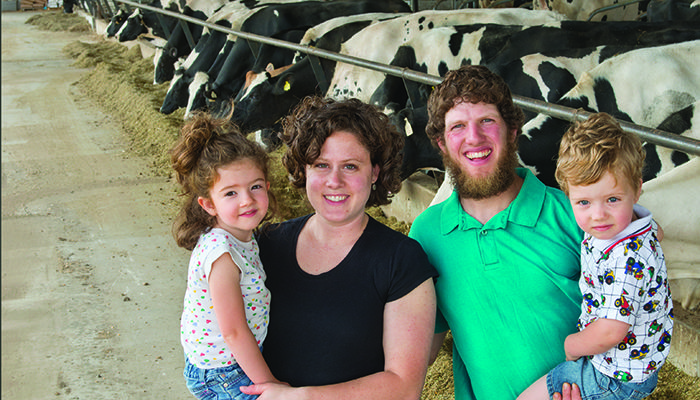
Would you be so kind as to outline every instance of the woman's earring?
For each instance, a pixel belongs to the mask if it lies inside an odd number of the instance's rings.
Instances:
[[[376,190],[376,183],[373,183],[372,186],[372,190]]]

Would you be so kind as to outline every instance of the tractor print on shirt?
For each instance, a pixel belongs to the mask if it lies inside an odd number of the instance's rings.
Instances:
[[[657,348],[659,351],[663,351],[665,349],[666,345],[670,344],[671,340],[671,335],[666,329],[661,336]]]
[[[658,300],[652,300],[643,305],[643,310],[649,313],[650,313],[656,310],[656,309],[660,303]]]
[[[620,370],[614,372],[614,377],[621,381],[626,382],[630,381],[634,378],[633,377],[629,372],[621,371],[618,371]]]
[[[598,308],[601,303],[597,300],[599,299],[594,299],[593,294],[591,293],[586,293],[583,297],[584,300],[586,304],[586,309],[588,314],[591,314],[593,308]],[[604,296],[603,298],[603,304],[604,302]]]
[[[642,359],[648,354],[649,350],[649,345],[645,344],[640,347],[640,349],[635,349],[630,352],[630,358],[633,359]]]
[[[635,279],[640,280],[644,275],[643,271],[645,265],[631,257],[629,257],[626,263],[625,272],[626,275],[632,275]]]
[[[637,236],[626,244],[625,243],[624,251],[624,255],[627,255],[628,251],[637,252],[642,246],[642,242],[641,238]]]
[[[623,340],[623,341],[618,344],[617,347],[620,350],[625,350],[628,346],[632,346],[637,343],[636,335],[632,332],[630,331]]]
[[[651,336],[655,335],[657,333],[663,328],[663,324],[659,324],[657,320],[654,320],[649,326],[648,331],[648,335]]]
[[[623,290],[623,293],[620,298],[616,299],[615,302],[615,306],[619,308],[619,311],[621,315],[625,316],[630,315],[633,310],[634,312],[634,309],[632,305],[628,303],[627,298],[626,300],[625,295],[629,295],[629,293],[625,290]]]
[[[615,278],[613,270],[607,269],[604,274],[598,276],[598,279],[601,284],[604,282],[608,285],[610,285],[614,282]]]
[[[656,361],[650,361],[645,371],[644,370],[644,374],[650,374],[654,372],[657,368],[656,367],[657,364]]]

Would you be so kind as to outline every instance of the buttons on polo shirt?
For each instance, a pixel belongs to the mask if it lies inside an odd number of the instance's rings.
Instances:
[[[489,233],[490,229],[481,229],[477,242],[480,250],[482,261],[486,270],[494,269],[500,267],[500,259],[496,245],[496,238],[493,232]]]

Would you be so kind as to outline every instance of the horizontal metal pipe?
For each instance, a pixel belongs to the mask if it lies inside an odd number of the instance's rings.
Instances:
[[[619,3],[607,6],[601,7],[593,11],[589,16],[587,20],[587,21],[591,21],[594,16],[599,13],[609,11],[613,9],[627,6],[636,3],[640,3],[647,0],[632,0],[623,3]]]
[[[391,75],[434,86],[442,83],[442,77],[427,74],[405,68],[401,68],[356,57],[337,53],[305,45],[289,42],[254,34],[230,29],[179,13],[165,10],[128,0],[115,0],[122,3],[164,14],[206,27],[242,38],[262,43],[285,48],[320,57],[355,65],[365,68],[375,70]],[[643,140],[654,144],[695,155],[700,156],[700,140],[694,139],[663,131],[638,125],[623,121],[619,121],[623,130],[637,134]],[[568,121],[579,120],[585,120],[591,113],[513,94],[515,104],[526,110],[545,114]]]

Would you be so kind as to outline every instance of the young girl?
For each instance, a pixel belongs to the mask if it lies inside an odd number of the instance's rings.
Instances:
[[[186,200],[174,224],[173,232],[178,245],[192,251],[188,273],[188,282],[181,321],[181,341],[186,357],[185,376],[188,388],[197,398],[240,399],[252,399],[258,397],[241,394],[239,387],[255,383],[278,382],[273,376],[263,358],[260,349],[267,333],[270,294],[264,283],[266,277],[259,258],[258,245],[253,236],[254,229],[266,218],[270,199],[274,210],[274,199],[268,192],[268,155],[260,146],[248,140],[226,119],[216,119],[205,113],[197,113],[183,126],[181,138],[171,152],[172,164]]]

